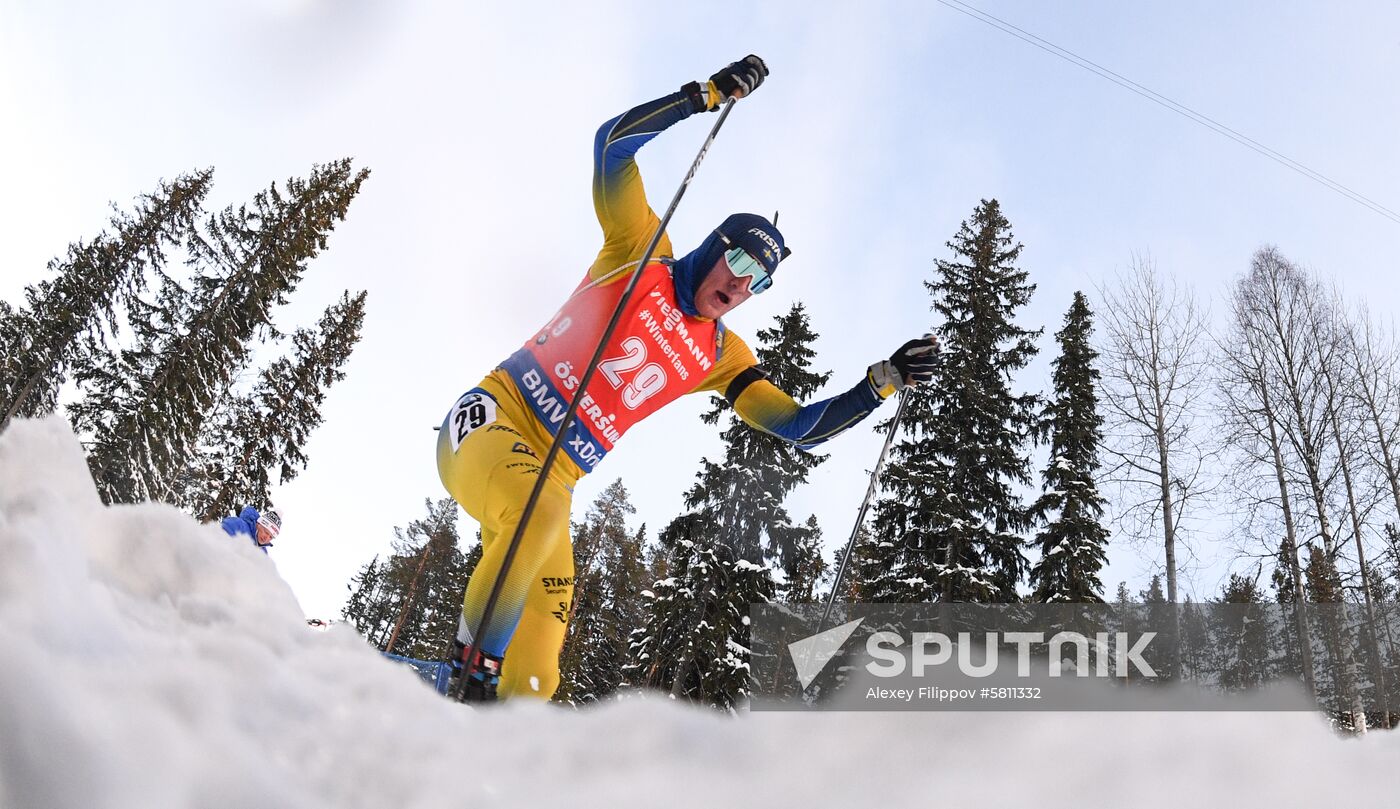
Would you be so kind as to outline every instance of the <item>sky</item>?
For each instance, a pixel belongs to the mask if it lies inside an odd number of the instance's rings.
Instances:
[[[508,807],[744,807],[926,804],[931,783],[949,805],[976,805],[989,792],[1036,796],[1037,807],[1083,807],[1085,793],[1131,796],[1133,806],[1230,805],[1331,805],[1341,784],[1362,805],[1381,805],[1396,790],[1396,733],[1371,733],[1363,740],[1343,738],[1314,710],[1156,712],[1022,712],[1011,722],[974,711],[864,711],[818,716],[779,711],[747,712],[739,722],[719,712],[669,699],[633,696],[577,712],[521,699],[483,710],[445,702],[408,667],[384,659],[348,625],[308,630],[293,592],[269,558],[162,503],[104,508],[89,478],[79,445],[60,418],[24,422],[0,437],[0,649],[0,806],[57,809],[303,808],[310,807],[435,809],[444,805]]]
[[[669,228],[678,251],[687,251],[730,212],[779,212],[792,255],[772,288],[725,319],[748,338],[800,299],[818,333],[818,368],[834,371],[826,396],[850,387],[869,365],[933,324],[922,282],[979,199],[997,198],[1024,248],[1020,261],[1039,288],[1019,322],[1046,329],[1041,357],[1016,380],[1026,390],[1047,388],[1056,331],[1076,289],[1090,292],[1142,254],[1213,302],[1262,245],[1273,244],[1390,317],[1397,287],[1390,244],[1400,226],[1186,119],[936,2],[762,3],[721,24],[712,6],[662,3],[482,4],[318,0],[103,4],[0,1],[0,224],[0,297],[13,301],[70,242],[99,232],[110,209],[187,170],[216,167],[210,208],[241,203],[269,184],[346,155],[372,174],[278,322],[284,328],[308,324],[345,289],[370,291],[363,338],[308,447],[310,467],[272,495],[286,519],[274,560],[308,616],[337,615],[350,577],[442,491],[433,462],[434,427],[453,402],[555,312],[601,244],[589,192],[591,137],[602,121],[753,52],[768,61],[770,78],[732,113]],[[1400,119],[1393,90],[1400,67],[1400,8],[1384,3],[1299,3],[1054,4],[988,1],[978,7],[1173,98],[1393,208],[1398,208]],[[718,430],[699,423],[704,397],[688,397],[637,427],[575,493],[576,518],[608,483],[621,476],[652,534],[678,513],[702,458],[719,452]],[[881,442],[870,421],[825,446],[829,459],[787,503],[796,520],[815,512],[831,548],[846,540]],[[704,115],[671,128],[638,158],[655,208],[667,204],[713,119]],[[1104,584],[1140,588],[1162,561],[1151,550],[1114,542]],[[1213,595],[1231,560],[1205,535],[1186,592]]]

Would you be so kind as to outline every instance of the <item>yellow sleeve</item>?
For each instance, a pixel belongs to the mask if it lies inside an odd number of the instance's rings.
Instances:
[[[758,362],[752,350],[742,338],[732,331],[723,328],[720,341],[720,357],[710,372],[701,382],[694,392],[717,392],[723,395],[729,385],[737,375],[751,367],[757,366]]]
[[[801,410],[801,406],[788,394],[764,378],[757,378],[746,382],[743,390],[734,392],[738,398],[730,400],[741,419],[754,428],[768,431],[768,426],[789,421]],[[721,357],[696,391],[716,392],[730,399],[730,386],[743,374],[754,374],[758,368],[758,362],[751,348],[735,333],[726,329],[723,333]]]
[[[596,280],[616,273],[617,278],[627,277],[630,263],[640,261],[650,239],[660,225],[660,219],[648,202],[635,155],[640,148],[665,129],[693,114],[696,102],[683,90],[638,106],[604,123],[595,136],[594,152],[593,199],[596,214],[604,235],[604,244],[589,271],[590,278]],[[672,257],[673,249],[668,236],[663,233],[652,258]],[[704,103],[713,104],[713,98],[707,89]]]
[[[595,209],[604,234],[604,243],[588,272],[590,279],[597,280],[620,270],[635,270],[630,264],[639,262],[650,238],[655,232],[660,223],[659,217],[647,202],[643,181],[635,161],[629,161],[626,166],[616,172],[604,182],[595,185]],[[673,248],[668,234],[663,233],[652,258],[672,257]],[[629,272],[621,272],[608,282],[626,277]]]

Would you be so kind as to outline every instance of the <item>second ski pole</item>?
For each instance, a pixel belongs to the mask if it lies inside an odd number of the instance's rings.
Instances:
[[[867,491],[858,511],[857,517],[835,575],[830,594],[821,619],[813,634],[819,633],[825,630],[842,582],[843,578],[870,504],[877,490],[879,478],[901,421],[910,393],[908,388],[900,393],[899,404],[890,425],[877,462],[871,474]]]

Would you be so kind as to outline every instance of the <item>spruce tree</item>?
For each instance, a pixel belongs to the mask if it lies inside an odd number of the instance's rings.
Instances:
[[[623,673],[631,684],[667,691],[673,697],[731,710],[749,696],[748,605],[771,601],[776,588],[767,567],[738,558],[730,546],[712,540],[704,515],[691,513],[677,518],[662,533],[660,542],[671,548],[668,575],[642,594],[648,599],[647,619],[643,627],[632,634],[630,662]]]
[[[89,242],[73,242],[64,258],[52,260],[48,269],[55,276],[25,289],[26,307],[16,311],[7,306],[0,320],[0,430],[13,417],[31,416],[52,410],[66,372],[86,355],[98,351],[117,332],[121,308],[133,306],[153,276],[163,275],[167,251],[183,242],[194,227],[213,176],[210,168],[163,183],[155,192],[139,197],[133,213],[114,212],[108,229]]]
[[[378,554],[359,570],[347,585],[350,595],[340,614],[344,620],[352,625],[370,644],[382,649],[385,631],[392,626],[393,607],[386,591],[385,571],[388,563],[382,563]]]
[[[796,527],[782,504],[789,493],[806,480],[809,470],[825,460],[742,423],[727,401],[719,400],[702,418],[713,425],[729,411],[723,462],[703,460],[697,483],[686,495],[688,513],[677,518],[661,534],[660,541],[669,551],[667,577],[649,588],[646,625],[634,635],[628,681],[669,691],[673,695],[728,709],[744,699],[748,691],[748,605],[772,601],[779,587],[765,562],[773,560],[783,572],[782,581],[806,589],[815,586],[820,560],[814,523]],[[830,375],[810,370],[815,334],[800,302],[777,319],[773,328],[761,330],[757,356],[770,381],[800,400],[811,397]]]
[[[723,463],[705,461],[696,486],[687,494],[687,507],[707,507],[725,527],[725,538],[740,557],[757,562],[767,559],[776,560],[781,570],[798,563],[795,544],[803,539],[782,504],[790,492],[807,481],[808,473],[827,459],[747,425],[735,413],[727,400],[715,397],[713,407],[701,417],[707,424],[717,424],[722,416],[729,414],[728,424],[722,435],[725,447]],[[817,338],[802,302],[796,302],[786,314],[776,317],[774,327],[758,331],[759,345],[755,355],[768,380],[800,401],[810,398],[830,377],[830,372],[815,372],[810,367],[816,351],[810,346]]]
[[[188,238],[185,246],[195,272],[188,289],[167,284],[138,332],[135,348],[95,361],[87,376],[88,398],[69,412],[91,436],[89,461],[100,492],[111,503],[170,497],[190,462],[206,418],[248,361],[254,339],[280,336],[272,322],[272,312],[298,285],[308,262],[326,248],[329,233],[342,218],[369,172],[353,170],[349,159],[314,167],[309,179],[288,179],[285,193],[274,186],[256,195],[251,206],[225,209]]]
[[[876,518],[859,527],[857,538],[852,549],[845,589],[845,597],[852,603],[907,603],[924,601],[928,596],[923,580],[913,569],[919,562],[905,543],[904,536],[888,530],[877,536],[875,529],[882,515],[884,520],[911,519],[913,509],[905,511],[900,502],[877,500],[874,507]],[[918,476],[917,467],[923,467],[919,458],[911,456],[895,465],[886,466],[881,482],[890,486],[888,479],[892,470],[898,480],[894,485],[908,486],[910,481]]]
[[[1014,489],[1032,481],[1027,446],[1037,422],[1038,396],[1012,392],[1010,379],[1035,356],[1038,332],[1022,328],[1014,322],[1016,311],[1028,303],[1035,287],[1015,264],[1021,250],[996,200],[983,200],[948,244],[953,256],[936,262],[936,280],[925,283],[941,321],[936,330],[944,355],[930,385],[910,392],[901,427],[903,438],[895,443],[880,485],[885,494],[875,505],[872,535],[874,542],[862,565],[864,597],[881,601],[1014,602],[1027,562],[1021,551],[1022,533],[1031,526],[1030,515]]]
[[[719,585],[718,581],[704,580],[702,576],[718,569],[718,564],[696,564],[696,557],[707,549],[697,546],[693,538],[702,531],[703,516],[688,512],[677,517],[659,533],[657,545],[665,564],[659,565],[665,574],[640,593],[646,604],[646,616],[643,626],[634,631],[629,639],[629,661],[624,668],[624,678],[632,685],[668,690],[675,680],[681,659],[693,659],[696,644],[695,617],[706,608],[710,599],[698,597]]]
[[[1102,603],[1103,587],[1098,574],[1106,562],[1105,547],[1109,533],[1100,522],[1105,504],[1094,483],[1100,464],[1098,450],[1102,434],[1096,389],[1100,373],[1094,365],[1098,354],[1091,346],[1092,318],[1085,295],[1077,291],[1062,330],[1055,335],[1062,352],[1054,362],[1053,399],[1044,409],[1042,429],[1050,434],[1050,456],[1042,474],[1043,493],[1031,510],[1043,526],[1034,540],[1041,557],[1030,570],[1031,601],[1043,602]]]
[[[1277,677],[1274,651],[1278,645],[1279,622],[1275,621],[1266,607],[1265,595],[1255,580],[1232,573],[1218,598],[1213,629],[1219,654],[1220,687],[1228,691],[1241,691],[1259,687]]]
[[[623,667],[627,661],[631,634],[642,625],[644,617],[641,593],[648,581],[643,552],[644,534],[628,530],[625,517],[636,512],[620,479],[610,484],[599,496],[582,522],[574,526],[574,550],[575,560],[574,597],[567,634],[560,659],[561,683],[554,700],[577,704],[599,701],[614,692],[623,681]]]
[[[303,448],[322,419],[321,409],[329,386],[345,377],[343,368],[358,341],[363,320],[366,292],[352,296],[348,293],[325,311],[315,328],[299,329],[292,337],[292,354],[275,360],[261,371],[256,388],[246,395],[226,397],[206,425],[200,444],[208,449],[193,463],[181,501],[203,520],[214,520],[247,504],[264,507],[276,473],[276,483],[290,482],[308,463]]]
[[[425,501],[428,511],[427,517],[413,522],[401,533],[396,528],[396,534],[400,539],[400,554],[411,562],[415,556],[421,558],[422,573],[410,587],[411,601],[404,613],[404,625],[394,649],[397,653],[420,659],[439,660],[449,658],[458,627],[462,596],[470,571],[467,557],[463,553],[457,527],[458,507],[450,497],[435,501]]]
[[[1125,581],[1120,581],[1113,600],[1113,611],[1115,631],[1128,631],[1130,625],[1136,623],[1135,608],[1135,603]]]
[[[1148,604],[1163,604],[1167,603],[1166,597],[1162,584],[1162,578],[1160,574],[1154,574],[1150,580],[1148,588],[1139,592],[1139,596],[1141,603]]]
[[[386,617],[379,612],[383,601],[379,596],[383,578],[380,558],[377,554],[370,562],[361,567],[346,586],[350,594],[341,611],[342,619],[354,626],[357,631],[367,639],[371,638]]]
[[[802,525],[783,530],[790,532],[784,542],[791,550],[782,585],[782,600],[791,604],[812,603],[818,601],[818,588],[831,576],[831,567],[822,555],[822,533],[814,514]]]
[[[1145,624],[1137,629],[1157,632],[1157,638],[1142,653],[1143,658],[1162,680],[1175,680],[1180,674],[1180,659],[1181,647],[1178,630],[1178,605],[1169,602],[1166,595],[1161,574],[1154,574],[1150,580],[1148,588],[1138,592],[1141,605],[1137,612]]]

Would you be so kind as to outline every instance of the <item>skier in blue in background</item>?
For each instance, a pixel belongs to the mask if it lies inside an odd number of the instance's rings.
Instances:
[[[281,518],[277,511],[270,508],[261,513],[254,507],[250,505],[244,508],[238,516],[224,518],[221,523],[223,530],[231,536],[245,535],[265,553],[280,532]]]

